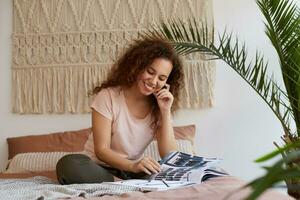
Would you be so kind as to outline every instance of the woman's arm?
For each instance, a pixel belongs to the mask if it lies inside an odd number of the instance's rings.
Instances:
[[[159,164],[154,160],[150,158],[146,157],[141,159],[137,161],[133,161],[123,158],[110,148],[111,142],[111,131],[112,121],[108,119],[93,109],[92,114],[92,126],[94,142],[94,150],[97,158],[103,161],[109,165],[120,170],[129,171],[137,173],[143,171],[148,174],[151,174],[151,172],[156,173],[160,170]]]
[[[173,101],[173,95],[169,92],[168,87],[167,89],[163,89],[161,90],[157,93],[155,95],[157,99],[160,110],[160,125],[158,128],[157,134],[157,138],[159,153],[161,157],[162,158],[172,151],[177,151],[177,146],[171,121],[172,114],[171,113],[171,108]]]
[[[157,132],[157,138],[159,153],[161,157],[162,158],[172,151],[177,151],[177,146],[174,134],[173,128],[171,122],[171,112],[167,112],[169,113],[163,113],[161,114],[161,118],[160,125]]]

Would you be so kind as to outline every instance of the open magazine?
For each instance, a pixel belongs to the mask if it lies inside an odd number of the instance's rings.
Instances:
[[[224,176],[229,175],[224,171],[216,166],[222,160],[215,158],[206,158],[192,155],[180,152],[173,152],[160,161],[161,166],[161,170],[159,173],[153,174],[149,176],[144,179],[136,179],[114,182],[114,184],[119,184],[139,187],[141,191],[148,191],[163,190],[185,186],[203,182],[208,179],[213,177]]]

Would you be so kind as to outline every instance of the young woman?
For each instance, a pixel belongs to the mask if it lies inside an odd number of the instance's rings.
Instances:
[[[67,155],[60,159],[57,165],[57,176],[60,184],[86,183],[94,183],[106,181],[113,181],[113,175],[123,179],[140,178],[148,174],[156,173],[160,171],[160,166],[157,161],[149,157],[142,157],[143,152],[149,143],[156,137],[160,156],[165,157],[169,152],[177,150],[172,125],[172,114],[178,107],[178,102],[179,92],[183,85],[183,71],[181,62],[170,43],[160,38],[145,38],[141,40],[136,40],[118,60],[113,67],[106,81],[94,89],[93,93],[95,97],[91,106],[92,110],[92,127],[93,135],[89,139],[93,146],[90,154],[86,155],[80,154]]]

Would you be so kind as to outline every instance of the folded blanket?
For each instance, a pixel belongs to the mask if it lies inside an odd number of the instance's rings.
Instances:
[[[36,177],[24,179],[0,179],[0,198],[8,200],[22,199],[27,200],[49,200],[61,198],[82,197],[88,198],[89,197],[99,197],[105,195],[119,195],[123,193],[134,191],[138,191],[138,187],[113,185],[108,183],[94,184],[83,184],[61,185],[57,184],[56,182],[46,177],[36,176]]]

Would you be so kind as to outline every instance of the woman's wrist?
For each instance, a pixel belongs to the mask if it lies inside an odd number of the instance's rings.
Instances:
[[[135,167],[135,162],[134,161],[130,161],[130,162],[128,166],[128,171],[133,172],[135,173],[135,169],[134,165]]]
[[[169,119],[167,118],[171,119],[172,113],[171,115],[171,110],[167,110],[165,111],[161,111],[161,115],[162,119]]]

